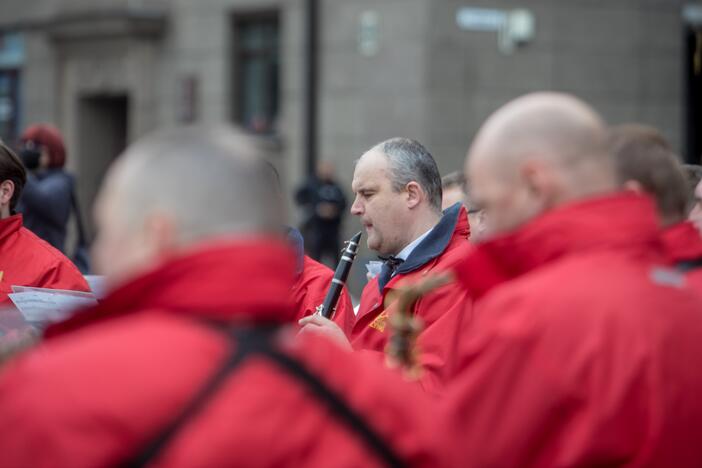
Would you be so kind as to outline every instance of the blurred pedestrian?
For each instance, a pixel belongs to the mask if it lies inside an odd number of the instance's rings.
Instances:
[[[329,161],[323,161],[318,166],[316,174],[309,179],[296,193],[296,202],[305,210],[305,218],[302,229],[310,256],[314,259],[334,268],[340,256],[341,244],[341,227],[347,203],[343,190],[336,180],[334,167]]]
[[[249,137],[230,129],[177,128],[149,136],[130,147],[109,172],[95,208],[99,231],[95,244],[95,263],[106,273],[113,290],[100,305],[48,330],[45,342],[8,364],[0,375],[0,443],[2,465],[16,467],[54,466],[67,467],[132,466],[189,467],[254,466],[437,466],[428,442],[433,431],[430,401],[381,367],[316,336],[297,337],[291,324],[295,312],[290,299],[295,259],[280,230],[281,208],[268,183],[260,152]]]
[[[21,136],[20,156],[28,172],[27,181],[17,210],[24,215],[24,223],[27,228],[59,250],[65,253],[65,245],[67,226],[71,212],[74,183],[73,177],[65,171],[66,151],[63,137],[57,129],[47,123],[29,126]]]
[[[702,375],[695,361],[682,356],[702,356],[702,299],[685,285],[684,277],[667,266],[654,203],[647,197],[629,192],[619,192],[614,162],[606,147],[606,128],[601,118],[588,106],[574,97],[556,93],[536,93],[513,100],[493,114],[480,130],[469,151],[466,168],[472,196],[486,210],[489,238],[474,249],[457,270],[461,281],[476,299],[473,321],[461,337],[455,377],[443,408],[444,434],[455,439],[453,457],[461,466],[578,467],[607,466],[702,467]]]

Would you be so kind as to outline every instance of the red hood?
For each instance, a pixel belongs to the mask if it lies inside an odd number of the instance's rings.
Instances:
[[[172,259],[114,291],[95,308],[81,313],[67,321],[49,328],[46,335],[51,336],[78,328],[96,321],[140,311],[151,310],[189,316],[231,321],[258,322],[281,322],[292,321],[295,314],[290,297],[290,290],[294,281],[294,256],[292,250],[280,240],[269,238],[253,238],[248,240],[225,241],[194,248],[184,254]]]
[[[685,221],[669,227],[662,232],[661,238],[665,247],[666,252],[671,262],[679,262],[695,260],[702,258],[702,238],[699,232],[691,222]]]
[[[645,255],[658,255],[655,259],[662,259],[662,247],[659,237],[658,220],[653,202],[647,197],[625,192],[569,204],[539,216],[513,233],[487,241],[474,247],[466,259],[456,268],[459,279],[477,299],[495,286],[528,272],[542,265],[572,253],[608,249],[637,249]]]

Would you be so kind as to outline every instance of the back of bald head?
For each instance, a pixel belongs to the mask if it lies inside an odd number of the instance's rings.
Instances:
[[[604,121],[589,105],[572,95],[550,92],[541,92],[526,95],[516,99],[501,108],[488,119],[480,131],[469,156],[490,158],[505,171],[516,171],[519,162],[528,159],[541,159],[557,165],[566,173],[570,174],[575,184],[584,194],[602,189],[602,185],[615,186],[613,161],[606,151],[606,127]]]
[[[255,139],[232,127],[218,126],[214,127],[185,127],[162,130],[146,137],[128,148],[109,175],[105,190],[117,200],[118,209],[127,222],[136,227],[152,214],[166,215],[174,220],[180,237],[187,242],[205,237],[236,233],[252,233],[273,232],[279,229],[282,212],[279,199],[271,189],[269,170],[265,162],[267,156]]]
[[[663,224],[668,225],[682,221],[687,215],[688,198],[687,181],[680,162],[665,138],[659,131],[652,127],[638,124],[623,124],[610,128],[608,138],[608,148],[615,159],[619,183],[623,185],[632,181],[638,183],[644,191],[654,198]]]

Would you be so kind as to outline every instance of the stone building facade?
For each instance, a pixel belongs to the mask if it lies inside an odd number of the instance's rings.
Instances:
[[[369,146],[391,136],[409,136],[424,142],[437,158],[442,172],[458,169],[480,123],[497,107],[521,93],[546,89],[572,92],[590,101],[610,122],[639,121],[656,125],[691,160],[702,150],[694,141],[700,124],[692,89],[698,85],[702,40],[697,31],[699,5],[679,0],[319,0],[318,111],[317,141],[319,157],[335,161],[342,182],[350,184],[354,161]],[[89,205],[108,164],[128,142],[159,126],[182,122],[236,121],[276,142],[282,175],[291,188],[305,177],[305,12],[306,0],[0,0],[0,99],[0,130],[11,139],[23,125],[38,121],[54,121],[67,136],[71,167],[79,175],[81,204]],[[527,11],[526,37],[510,53],[500,46],[504,30],[495,23],[503,13],[517,10]],[[11,85],[3,93],[3,76]],[[469,17],[457,21],[461,10]]]

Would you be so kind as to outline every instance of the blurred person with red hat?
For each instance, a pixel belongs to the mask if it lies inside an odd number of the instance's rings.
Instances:
[[[61,251],[65,251],[67,224],[71,214],[74,183],[73,177],[64,170],[66,159],[66,150],[62,135],[54,126],[47,124],[37,124],[27,128],[21,137],[20,157],[28,171],[27,182],[18,206],[18,211],[23,214],[25,227]]]

